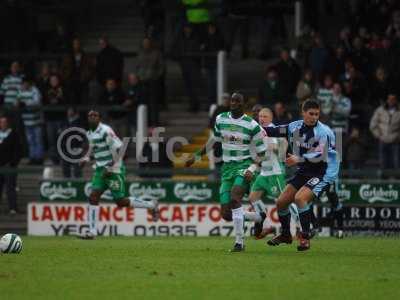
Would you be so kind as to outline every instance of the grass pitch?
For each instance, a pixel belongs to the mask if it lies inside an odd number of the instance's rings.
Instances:
[[[77,240],[71,237],[53,238],[23,237],[24,249],[20,255],[0,255],[0,299],[164,299],[332,299],[400,299],[400,239],[378,238],[319,239],[313,240],[311,251],[303,253],[296,252],[296,245],[273,247],[267,247],[264,241],[247,240],[247,248],[245,253],[228,253],[228,249],[232,246],[232,238],[138,238],[128,237],[100,238],[94,241]]]

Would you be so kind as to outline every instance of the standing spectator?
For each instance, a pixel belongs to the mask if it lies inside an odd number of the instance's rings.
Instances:
[[[24,78],[22,86],[20,90],[17,95],[17,102],[19,107],[22,111],[22,118],[25,129],[26,138],[28,143],[30,164],[39,165],[43,164],[43,139],[41,123],[41,114],[40,110],[41,106],[41,95],[39,91],[30,78]]]
[[[345,51],[346,54],[350,54],[352,50],[351,35],[350,29],[347,26],[340,31],[339,36],[338,45],[342,47]]]
[[[97,56],[96,61],[96,71],[97,79],[99,84],[104,87],[105,83],[107,79],[112,78],[116,80],[120,84],[122,80],[124,64],[124,59],[121,51],[109,43],[108,39],[105,37],[101,37],[99,40],[99,44],[101,49]]]
[[[210,16],[208,8],[208,0],[182,0],[185,9],[186,15],[186,21],[190,24],[194,32],[202,41],[205,37],[206,33],[206,27],[210,20]]]
[[[48,143],[49,156],[53,164],[58,165],[59,163],[59,159],[57,151],[57,144],[58,134],[60,130],[62,125],[62,121],[65,117],[65,111],[58,107],[66,104],[63,87],[61,85],[59,76],[55,74],[50,76],[50,83],[48,88],[43,95],[43,103],[45,106],[44,117],[46,126],[46,130]]]
[[[36,81],[37,84],[36,84],[39,90],[42,95],[45,95],[50,86],[50,68],[48,64],[47,63],[43,63],[41,67],[39,76]]]
[[[395,169],[399,168],[399,153],[400,131],[400,108],[398,103],[397,96],[393,93],[389,93],[386,104],[382,105],[376,109],[370,122],[370,129],[373,135],[379,142],[379,152],[380,168],[387,169],[393,168]]]
[[[124,111],[125,107],[124,107],[127,100],[124,93],[117,83],[115,79],[107,79],[106,84],[104,92],[100,98],[99,104],[108,106],[112,106],[107,115],[111,126],[115,131],[118,136],[122,138],[128,136],[128,121],[127,119],[128,115],[127,111]]]
[[[279,101],[280,102],[275,103],[273,112],[274,114],[274,118],[273,118],[275,126],[287,124],[291,122],[293,118],[291,114],[291,113],[288,112],[286,107],[284,103]]]
[[[259,94],[258,92],[259,99],[259,103],[263,105],[271,106],[274,103],[278,101],[282,101],[283,95],[280,82],[278,78],[278,75],[275,69],[271,68],[268,68],[266,73],[266,77],[259,89]]]
[[[316,34],[313,47],[311,50],[309,61],[310,63],[310,67],[312,70],[315,77],[319,80],[323,74],[324,70],[325,70],[326,64],[328,57],[328,52],[320,35]]]
[[[296,91],[296,87],[300,79],[301,75],[301,71],[299,66],[296,61],[289,56],[289,50],[285,48],[280,51],[280,61],[277,63],[276,68],[281,84],[282,89],[285,93],[284,100],[288,101],[292,100],[294,96]]]
[[[366,48],[365,47],[362,38],[357,36],[353,40],[353,48],[351,54],[351,59],[355,68],[359,70],[364,74],[368,74],[370,69],[370,66],[371,56],[368,49]]]
[[[238,0],[226,0],[225,2],[226,8],[228,12],[228,35],[227,46],[228,54],[229,56],[234,45],[235,37],[238,30],[240,27],[240,40],[242,51],[242,59],[248,58],[249,54],[249,30],[250,26],[249,11],[249,5],[251,5],[251,2],[244,1]]]
[[[302,104],[302,103],[309,99],[314,95],[315,91],[315,83],[311,69],[306,69],[308,70],[305,70],[303,75],[303,79],[299,81],[296,91],[296,95],[298,102],[301,108]]]
[[[309,67],[309,59],[312,47],[313,47],[313,42],[315,34],[315,30],[314,30],[309,26],[307,25],[303,28],[301,36],[298,38],[297,43],[297,54],[298,60],[303,67]]]
[[[157,125],[159,121],[159,103],[161,95],[163,75],[165,70],[164,60],[162,54],[158,49],[154,48],[152,42],[149,38],[144,38],[142,46],[142,50],[139,54],[137,61],[136,73],[142,81],[145,101],[148,106],[148,109],[150,118],[149,123],[152,125]]]
[[[199,83],[200,79],[200,73],[201,67],[200,60],[198,55],[200,50],[200,44],[198,40],[194,34],[192,29],[190,25],[185,25],[183,29],[183,33],[176,42],[174,47],[171,52],[174,58],[178,59],[180,64],[181,70],[186,92],[189,98],[190,104],[190,112],[196,112],[199,108],[199,104],[197,87]]]
[[[345,50],[343,46],[340,45],[335,48],[334,54],[330,56],[326,66],[325,70],[327,73],[332,75],[333,78],[336,82],[345,71],[345,64],[347,57]]]
[[[393,89],[392,85],[389,81],[387,77],[387,73],[383,67],[378,67],[375,72],[374,77],[371,82],[369,99],[369,103],[374,109],[383,104],[387,98],[388,93]]]
[[[60,133],[65,130],[74,127],[83,129],[83,125],[80,119],[79,113],[77,111],[74,107],[69,107],[67,110],[67,118],[63,123],[61,128]],[[71,178],[71,174],[76,178],[82,178],[82,168],[79,163],[72,163],[62,158],[61,163],[62,161],[62,166],[63,176],[66,178]],[[82,142],[75,138],[71,140],[70,146],[72,151],[77,151],[78,149],[82,149]],[[68,153],[67,149],[67,145],[62,145],[63,149],[63,153],[67,154]],[[67,133],[64,140],[68,140],[68,135]],[[76,134],[76,132],[72,132],[69,134]],[[73,156],[70,157],[73,158]],[[72,170],[72,174],[71,173]]]
[[[17,94],[21,87],[22,83],[23,76],[20,72],[20,66],[19,62],[15,61],[11,65],[10,69],[11,73],[4,78],[0,87],[0,98],[2,98],[4,105],[14,107],[17,103]]]
[[[351,132],[348,140],[345,144],[345,157],[347,161],[348,167],[351,170],[356,170],[361,169],[365,162],[366,156],[366,145],[360,136],[360,132],[359,128],[355,127],[351,129]]]
[[[89,89],[89,83],[93,76],[93,65],[92,60],[83,50],[79,39],[75,38],[72,43],[72,52],[64,56],[61,67],[62,78],[65,83],[66,87],[67,97],[70,103],[77,104],[83,104],[88,101]]]
[[[11,168],[16,169],[19,163],[20,159],[22,155],[21,151],[21,147],[19,137],[15,129],[10,127],[8,118],[4,116],[0,116],[0,167]],[[9,213],[13,214],[17,213],[17,196],[16,189],[17,177],[17,173],[10,173],[8,174],[1,172],[0,177],[0,198],[3,191],[3,187],[6,186],[6,194],[8,199],[9,209]]]
[[[126,91],[126,100],[123,105],[129,110],[128,115],[128,121],[131,129],[134,136],[135,135],[134,128],[136,128],[136,112],[139,105],[144,103],[143,87],[141,82],[138,76],[134,73],[128,73],[127,83],[128,83]]]
[[[333,86],[332,110],[331,114],[330,123],[333,129],[339,128],[345,133],[347,133],[349,126],[349,122],[352,104],[350,99],[343,95],[342,91],[342,87],[339,83],[335,83]]]
[[[320,103],[321,111],[320,120],[323,122],[328,122],[329,118],[329,114],[330,115],[332,111],[333,99],[333,81],[331,76],[329,75],[325,75],[323,82],[323,86],[319,88],[318,88],[316,96],[317,99]]]
[[[392,46],[392,43],[390,39],[386,37],[385,36],[382,40],[382,48],[378,49],[373,52],[374,56],[374,66],[379,67],[377,66],[381,66],[386,70],[387,70],[389,76],[392,76],[394,72],[398,73],[397,72],[396,66],[398,65],[397,60],[397,55]]]
[[[216,87],[217,77],[217,57],[218,51],[223,50],[225,46],[224,40],[222,36],[214,23],[208,24],[207,36],[203,45],[202,48],[206,55],[204,58],[204,66],[206,70],[207,74],[207,80],[208,96],[209,104],[215,103],[217,95]]]

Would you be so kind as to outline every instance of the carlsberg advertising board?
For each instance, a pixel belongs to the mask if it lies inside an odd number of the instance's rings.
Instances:
[[[147,180],[127,183],[126,189],[128,194],[146,200],[157,199],[161,202],[178,203],[211,203],[219,201],[219,182],[192,182],[158,181]],[[337,192],[339,197],[343,203],[366,204],[400,204],[399,194],[400,188],[400,183],[393,183],[353,182],[344,180],[339,184]],[[91,190],[91,183],[82,181],[42,181],[40,188],[40,200],[44,202],[86,202]],[[101,198],[106,201],[111,201],[112,199],[110,192],[106,191]],[[326,197],[322,196],[320,200],[323,204],[328,201]],[[272,203],[270,200],[266,203]]]

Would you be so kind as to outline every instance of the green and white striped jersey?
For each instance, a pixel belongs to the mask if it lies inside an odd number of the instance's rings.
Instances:
[[[331,113],[333,104],[333,89],[319,88],[316,96],[320,103],[321,111],[322,114],[324,115],[328,115]]]
[[[265,132],[259,124],[253,119],[245,114],[241,118],[235,119],[232,117],[230,112],[225,112],[218,115],[215,122],[214,131],[214,137],[216,141],[221,142],[222,146],[223,156],[222,158],[224,162],[241,161],[247,159],[252,159],[252,152],[254,149],[258,156],[264,156],[266,149],[265,145],[263,142],[263,137],[266,136]]]
[[[95,160],[95,167],[108,167],[109,172],[117,173],[121,173],[121,169],[123,165],[122,158],[118,154],[119,149],[123,146],[121,141],[110,126],[102,123],[99,123],[98,127],[93,131],[91,130],[87,131],[87,137],[89,142],[90,148]]]
[[[261,166],[260,175],[265,176],[280,175],[285,173],[285,169],[278,154],[286,150],[282,148],[285,147],[284,143],[283,138],[266,137],[262,138],[267,149],[265,157],[265,160],[262,161]],[[269,126],[275,126],[272,122]]]
[[[19,91],[22,85],[22,76],[18,75],[17,77],[11,74],[4,78],[2,83],[0,87],[0,95],[4,95],[4,103],[5,105],[14,106],[16,105],[18,90]]]
[[[25,108],[22,111],[22,118],[24,125],[28,127],[32,126],[36,126],[40,125],[41,121],[41,95],[38,89],[34,85],[28,89],[20,89],[17,94],[17,100],[25,104]]]

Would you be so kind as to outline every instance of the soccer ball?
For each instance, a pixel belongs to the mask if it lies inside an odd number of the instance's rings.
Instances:
[[[0,252],[5,253],[20,253],[22,249],[22,240],[17,234],[9,233],[5,235],[0,239]]]

